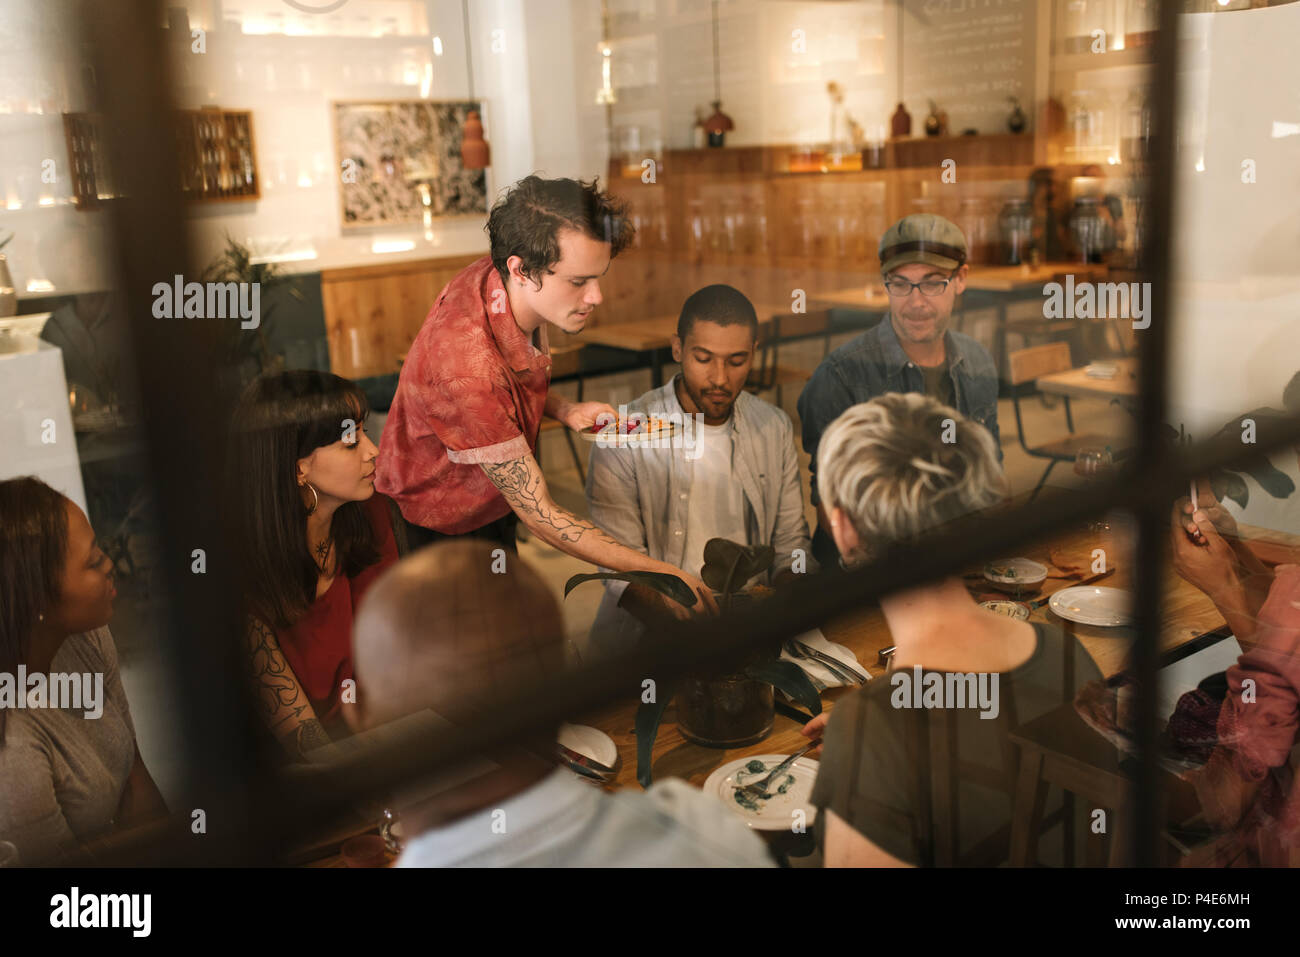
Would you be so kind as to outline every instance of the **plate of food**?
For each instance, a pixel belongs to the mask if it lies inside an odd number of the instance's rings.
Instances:
[[[1072,586],[1051,594],[1049,606],[1060,618],[1087,625],[1111,627],[1131,624],[1132,597],[1130,593],[1116,588],[1097,586]]]
[[[584,440],[605,445],[625,444],[632,445],[670,439],[679,431],[678,424],[673,420],[645,413],[631,412],[613,421],[608,421],[608,414],[600,418],[596,424],[580,433]]]
[[[804,811],[804,825],[813,821],[817,811],[810,800],[819,765],[817,761],[802,756],[770,783],[767,797],[752,796],[739,790],[742,786],[759,782],[790,755],[762,754],[730,761],[717,769],[708,777],[703,787],[703,793],[716,796],[752,829],[767,831],[788,831],[795,820],[794,811]]]
[[[999,590],[1015,593],[1035,590],[1041,587],[1048,574],[1047,566],[1027,558],[1017,557],[990,561],[985,565],[982,577]]]

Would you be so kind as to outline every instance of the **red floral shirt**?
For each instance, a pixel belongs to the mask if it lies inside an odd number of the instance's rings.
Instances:
[[[407,521],[446,534],[466,533],[505,516],[511,509],[479,465],[513,460],[534,451],[547,396],[551,365],[544,323],[539,332],[540,349],[535,347],[515,322],[504,286],[488,255],[459,273],[440,294],[409,351],[383,433],[377,463],[377,489],[395,500]]]

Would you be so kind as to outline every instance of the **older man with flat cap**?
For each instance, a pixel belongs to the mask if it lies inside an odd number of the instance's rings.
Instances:
[[[816,481],[817,448],[823,432],[845,409],[886,393],[920,392],[935,398],[990,430],[1001,454],[997,415],[998,375],[991,355],[975,340],[949,328],[956,297],[964,291],[969,269],[965,237],[956,225],[934,214],[913,214],[900,219],[882,235],[879,245],[881,274],[890,297],[890,318],[831,353],[819,366],[798,400],[804,449],[812,456],[812,500],[818,509],[819,523],[813,542],[813,553],[823,565],[839,557],[821,506]]]

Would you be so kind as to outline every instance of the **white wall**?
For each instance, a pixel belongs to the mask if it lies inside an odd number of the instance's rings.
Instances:
[[[1182,105],[1178,127],[1181,149],[1176,168],[1178,202],[1173,233],[1176,285],[1171,334],[1171,415],[1196,437],[1205,437],[1235,415],[1259,407],[1280,408],[1282,389],[1300,369],[1300,132],[1300,75],[1293,44],[1300,31],[1300,3],[1285,6],[1183,17],[1186,68],[1180,82]],[[1247,521],[1300,531],[1300,493],[1283,503],[1272,500],[1248,479],[1252,494]],[[1295,455],[1281,454],[1273,461],[1300,484]],[[1255,160],[1255,183],[1243,182],[1242,162]]]
[[[306,270],[486,251],[485,215],[435,220],[428,231],[421,225],[342,232],[330,102],[342,99],[466,99],[469,95],[461,0],[351,0],[335,13],[313,17],[276,0],[178,0],[192,27],[205,30],[206,52],[194,53],[191,40],[177,30],[172,49],[180,105],[252,109],[262,197],[255,201],[190,206],[198,254],[203,262],[216,253],[226,232],[251,245],[255,253],[297,256],[286,268]],[[67,0],[7,0],[0,10],[0,234],[18,233],[6,251],[20,293],[34,281],[33,295],[102,289],[108,279],[102,245],[105,216],[72,208],[60,113],[93,108],[84,94],[83,65],[66,16]],[[591,175],[604,170],[604,111],[577,94],[577,71],[598,66],[599,5],[583,0],[576,14],[569,0],[470,0],[475,97],[484,100],[484,122],[493,157],[488,176],[489,203],[509,184],[539,168],[551,175]],[[54,157],[59,181],[41,183],[41,160]],[[410,244],[409,250],[376,254],[375,242]]]

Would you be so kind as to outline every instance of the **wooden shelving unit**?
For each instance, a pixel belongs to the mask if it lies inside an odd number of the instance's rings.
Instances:
[[[72,198],[77,210],[89,210],[99,208],[103,200],[116,197],[118,193],[113,183],[102,145],[101,125],[102,119],[98,114],[84,113],[64,113],[62,117],[72,185]]]
[[[251,200],[260,198],[260,180],[257,173],[251,112],[214,109],[203,109],[178,113],[177,143],[182,162],[182,189],[189,200],[201,202],[219,202],[237,200]]]
[[[222,202],[260,199],[260,178],[258,174],[251,112],[209,108],[175,113],[175,136],[183,196],[190,202]],[[63,117],[74,203],[79,210],[94,210],[104,201],[119,196],[103,146],[102,119],[98,114],[64,113]]]

